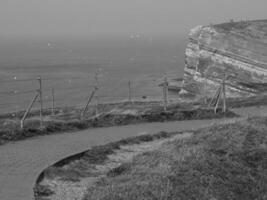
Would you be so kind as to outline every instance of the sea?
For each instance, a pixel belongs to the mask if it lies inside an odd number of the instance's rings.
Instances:
[[[97,95],[98,103],[106,102],[129,99],[129,90],[133,99],[158,99],[162,98],[162,90],[159,86],[165,75],[170,79],[180,78],[183,76],[185,52],[187,41],[187,36],[168,36],[154,37],[135,35],[129,36],[106,37],[72,38],[8,38],[0,39],[0,111],[3,113],[15,113],[21,110],[25,110],[32,100],[40,87],[39,77],[41,78],[42,100],[43,98],[44,107],[48,108],[52,107],[52,100],[54,97],[54,106],[59,107],[71,106],[82,107],[85,105],[88,98],[96,85],[98,86]],[[38,98],[34,104],[34,108],[39,108]],[[175,97],[175,92],[171,96]]]

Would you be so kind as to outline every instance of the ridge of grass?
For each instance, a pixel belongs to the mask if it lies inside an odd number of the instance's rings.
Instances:
[[[6,143],[10,141],[14,141],[23,140],[32,137],[53,134],[58,133],[75,131],[82,130],[89,128],[118,126],[133,124],[151,122],[180,121],[179,120],[207,119],[215,118],[232,117],[239,116],[229,110],[224,114],[220,111],[215,115],[212,109],[194,108],[181,109],[178,104],[177,106],[170,106],[169,111],[164,112],[162,107],[153,107],[140,114],[122,114],[104,113],[97,117],[93,118],[86,118],[81,120],[72,116],[68,117],[69,119],[49,121],[44,122],[44,127],[41,131],[39,128],[39,121],[36,119],[32,120],[28,120],[26,124],[24,129],[20,129],[18,124],[13,124],[9,126],[3,127],[0,126],[0,145]]]

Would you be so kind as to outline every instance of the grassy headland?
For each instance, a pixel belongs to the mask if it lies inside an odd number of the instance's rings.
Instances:
[[[106,177],[99,179],[94,186],[89,188],[84,200],[98,199],[101,200],[136,200],[140,199],[155,200],[169,199],[174,200],[192,199],[204,200],[208,199],[217,200],[233,199],[252,200],[266,200],[267,194],[267,118],[255,118],[239,123],[224,125],[219,125],[195,131],[193,136],[185,139],[168,142],[162,145],[159,149],[137,155],[131,162],[125,163],[109,172]]]

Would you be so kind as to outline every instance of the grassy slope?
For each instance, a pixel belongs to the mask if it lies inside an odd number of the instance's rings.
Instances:
[[[219,125],[196,131],[196,133],[192,138],[184,140],[178,140],[164,145],[156,151],[148,152],[138,156],[130,163],[122,164],[120,167],[109,172],[107,177],[103,178],[93,187],[88,189],[88,195],[83,199],[88,200],[94,199],[105,200],[134,200],[145,199],[149,200],[186,199],[207,199],[218,200],[222,199],[263,200],[267,198],[267,118],[258,118],[256,119],[250,119],[245,122],[228,125]]]
[[[70,109],[72,108],[66,109],[60,114],[57,110],[57,115],[53,116],[47,121],[44,122],[44,129],[40,130],[39,128],[40,124],[38,117],[35,117],[40,113],[36,112],[29,114],[33,118],[26,121],[24,130],[20,129],[20,124],[18,119],[14,119],[7,115],[0,116],[0,145],[12,141],[17,141],[36,136],[47,135],[56,133],[83,130],[88,128],[103,127],[107,127],[132,124],[152,122],[177,121],[182,120],[207,119],[229,117],[236,117],[238,116],[229,110],[225,115],[220,111],[215,115],[212,109],[200,108],[196,108],[190,104],[182,105],[184,104],[178,104],[170,105],[167,112],[164,112],[160,102],[135,102],[134,105],[127,103],[107,104],[99,105],[99,112],[102,113],[98,118],[92,118],[94,115],[94,111],[90,110],[83,120],[80,119],[80,110]],[[115,108],[121,112],[129,110],[137,111],[137,114],[133,114],[129,113],[123,114],[109,113]],[[49,111],[44,115],[48,118]],[[19,115],[23,115],[22,111]]]

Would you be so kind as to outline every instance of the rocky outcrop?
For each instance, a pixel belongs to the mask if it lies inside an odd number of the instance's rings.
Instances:
[[[182,92],[192,94],[195,96],[213,96],[215,92],[224,79],[226,83],[226,93],[228,97],[247,97],[261,94],[267,90],[267,20],[257,21],[235,22],[206,26],[199,26],[191,30],[186,52],[183,89]]]

